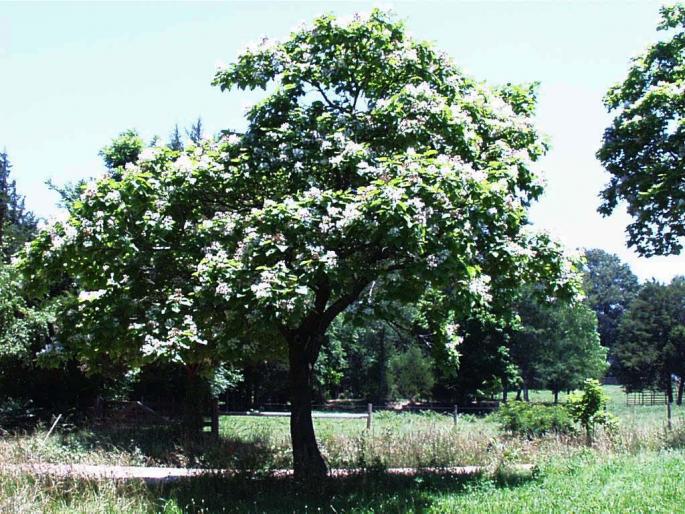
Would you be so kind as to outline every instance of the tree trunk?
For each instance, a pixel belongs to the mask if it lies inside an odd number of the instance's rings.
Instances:
[[[524,400],[527,402],[529,402],[529,392],[527,383],[524,383],[523,388],[524,396]]]
[[[387,355],[385,341],[385,326],[382,326],[379,338],[378,376],[378,381],[377,398],[375,399],[375,403],[380,404],[388,398],[388,388],[386,367],[387,361]]]
[[[668,404],[673,403],[673,390],[672,383],[671,379],[669,374],[669,376],[666,389],[667,396],[667,400]]]
[[[558,404],[558,400],[559,392],[560,391],[556,390],[554,392],[553,390],[554,400],[554,404],[556,405]]]
[[[683,395],[683,391],[685,383],[685,377],[681,377],[679,382],[676,401],[677,405],[682,405]]]
[[[314,364],[318,355],[318,348],[311,348],[313,337],[304,343],[297,340],[289,343],[289,375],[291,399],[291,409],[290,426],[293,451],[294,475],[297,481],[308,481],[322,478],[327,475],[327,467],[318,447],[313,426],[312,413],[312,392],[313,370]]]
[[[198,373],[198,369],[194,366],[188,366],[186,369],[186,385],[183,408],[183,427],[185,432],[189,435],[194,435],[198,434],[202,431],[204,422],[204,416],[203,407],[205,403],[205,392],[202,386],[202,380]]]

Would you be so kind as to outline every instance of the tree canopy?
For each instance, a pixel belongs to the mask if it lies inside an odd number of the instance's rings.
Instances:
[[[611,175],[610,181],[601,193],[602,201],[599,211],[605,215],[611,214],[622,199],[627,203],[627,210],[634,220],[627,226],[628,245],[644,256],[678,254],[682,249],[682,238],[685,234],[685,189],[683,182],[685,153],[685,6],[679,4],[661,8],[661,21],[657,30],[672,32],[670,38],[656,43],[648,48],[643,54],[634,59],[625,81],[612,87],[605,97],[605,105],[615,116],[611,126],[605,130],[602,146],[596,155]]]
[[[377,10],[346,22],[326,15],[292,33],[284,43],[265,40],[241,53],[236,62],[218,71],[213,82],[222,89],[265,89],[265,97],[248,111],[246,132],[225,131],[220,138],[203,139],[179,152],[164,146],[143,148],[136,161],[117,168],[121,178],[105,177],[88,185],[70,208],[69,217],[40,233],[25,256],[22,267],[32,283],[41,286],[68,272],[79,290],[64,318],[78,352],[92,365],[104,358],[138,364],[163,360],[198,366],[256,351],[286,351],[289,357],[295,473],[300,477],[323,474],[326,469],[317,447],[311,420],[312,372],[332,321],[345,310],[369,317],[377,305],[420,304],[435,343],[454,356],[460,337],[455,313],[505,318],[521,281],[546,283],[548,293],[572,296],[579,287],[574,264],[558,242],[529,228],[526,209],[543,191],[533,164],[547,148],[531,121],[535,103],[535,86],[489,87],[463,74],[446,55],[408,36],[402,24]]]
[[[652,282],[644,285],[621,322],[614,354],[618,361],[618,376],[629,391],[656,388],[664,391],[671,397],[672,393],[671,382],[673,373],[685,378],[685,278],[677,277],[668,285]]]
[[[587,297],[587,303],[596,313],[601,344],[610,350],[615,343],[618,326],[622,317],[639,290],[639,284],[637,276],[633,273],[628,265],[620,260],[618,256],[599,249],[588,249],[585,253],[584,274],[584,287]]]
[[[586,378],[600,378],[607,368],[607,349],[600,345],[600,339],[597,330],[597,317],[591,308],[584,302],[569,303],[565,302],[542,303],[536,296],[533,288],[526,288],[525,293],[518,303],[518,312],[521,320],[519,328],[512,335],[511,351],[514,361],[520,368],[522,378],[528,386],[537,385],[551,390],[557,399],[558,392],[580,387]]]

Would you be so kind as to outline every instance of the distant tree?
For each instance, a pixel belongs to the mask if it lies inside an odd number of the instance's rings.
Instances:
[[[49,189],[55,192],[59,195],[58,206],[64,209],[68,209],[73,202],[79,199],[82,190],[86,187],[88,180],[84,179],[81,179],[61,185],[56,184],[52,179],[49,179],[45,182]]]
[[[119,180],[126,165],[136,162],[140,154],[146,146],[136,130],[130,129],[122,132],[112,140],[110,144],[102,148],[99,153],[107,170],[106,176]],[[83,191],[92,179],[82,179],[64,184],[57,184],[50,179],[45,182],[51,190],[56,192],[60,197],[58,205],[67,210],[75,201],[79,199]],[[156,135],[152,142],[157,142]]]
[[[607,368],[607,349],[601,345],[597,329],[597,319],[595,313],[584,303],[548,307],[549,323],[545,330],[545,339],[538,351],[538,357],[534,365],[537,380],[544,387],[552,391],[557,404],[559,392],[576,388],[581,386],[585,378],[601,378]]]
[[[572,389],[581,386],[585,378],[600,378],[606,370],[607,349],[601,346],[597,329],[597,319],[595,313],[583,302],[572,303],[560,302],[547,303],[540,300],[533,290],[529,290],[519,303],[519,313],[521,320],[521,328],[512,335],[512,356],[521,369],[521,373],[525,386],[538,385],[553,392],[556,404],[559,391]]]
[[[121,133],[113,140],[111,144],[105,147],[100,151],[100,155],[103,159],[106,166],[113,178],[117,179],[121,178],[122,172],[126,164],[132,163],[136,162],[145,145],[142,139],[136,130],[130,129]]]
[[[429,397],[435,382],[432,359],[418,345],[413,345],[406,349],[392,356],[388,364],[388,374],[389,392],[391,397],[414,400]]]
[[[672,383],[672,375],[685,376],[685,277],[675,277],[669,286],[652,281],[644,285],[623,318],[619,327],[618,337],[614,352],[618,362],[618,376],[628,391],[655,388],[662,390],[668,395],[670,402],[673,398]],[[682,402],[682,388],[678,395],[678,402]]]
[[[597,315],[598,329],[601,344],[610,350],[614,346],[618,326],[622,317],[639,290],[639,284],[637,276],[631,271],[629,266],[621,261],[617,256],[600,249],[590,249],[585,252],[586,261],[584,267],[584,286],[587,296],[587,302]]]
[[[198,145],[202,140],[204,136],[203,131],[203,126],[201,117],[198,117],[195,123],[193,123],[189,129],[186,129],[186,133],[189,138],[193,144]]]
[[[10,257],[34,236],[37,226],[37,221],[33,213],[25,208],[24,197],[17,192],[16,183],[10,176],[12,167],[6,152],[1,152],[0,157],[0,261],[9,262]]]
[[[491,397],[502,392],[507,396],[509,391],[517,386],[520,382],[519,371],[512,362],[509,347],[510,340],[508,332],[500,327],[477,320],[472,319],[462,323],[463,339],[458,346],[459,358],[459,367],[446,377],[442,369],[438,371],[436,390],[445,389],[448,397],[452,397],[458,404],[467,403],[475,399]]]
[[[13,361],[20,360],[27,361],[33,358],[32,348],[36,352],[36,345],[43,346],[48,340],[48,324],[51,318],[49,310],[39,311],[31,307],[22,294],[22,289],[19,276],[13,268],[7,264],[0,263],[0,376],[5,368],[4,364],[9,358]]]
[[[0,153],[0,249],[4,249],[5,224],[8,217],[9,203],[9,196],[8,192],[9,184],[9,175],[11,166],[8,159],[6,152]]]
[[[359,325],[354,324],[350,312],[334,322],[327,335],[329,342],[327,346],[337,348],[340,356],[339,369],[342,373],[339,384],[341,392],[349,397],[362,398],[375,403],[380,403],[390,398],[390,387],[388,381],[389,363],[393,356],[411,346],[413,336],[409,325],[410,321],[404,318],[405,311],[400,310],[392,323],[379,319]],[[320,365],[317,361],[317,372]]]
[[[641,55],[634,59],[625,81],[612,87],[605,97],[604,102],[609,111],[616,113],[612,125],[605,131],[602,146],[596,155],[612,177],[605,189],[601,192],[602,202],[598,212],[610,215],[622,199],[626,202],[628,212],[634,219],[627,227],[628,245],[644,256],[678,254],[682,249],[682,238],[685,234],[685,190],[682,177],[685,172],[685,75],[685,4],[661,7],[661,20],[658,31],[674,31],[669,39],[660,41],[651,46]]]
[[[182,151],[184,147],[182,139],[180,133],[179,129],[178,124],[175,124],[173,131],[171,133],[169,141],[167,144],[168,148],[174,151]]]

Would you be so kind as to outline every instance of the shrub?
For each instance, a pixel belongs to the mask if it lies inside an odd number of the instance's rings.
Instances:
[[[568,403],[568,408],[572,418],[584,428],[588,445],[592,445],[592,439],[595,425],[602,425],[610,429],[614,429],[618,423],[618,419],[614,416],[606,411],[606,407],[608,398],[602,389],[601,385],[597,380],[588,378],[584,382],[582,391],[575,391],[569,396]]]
[[[574,422],[566,408],[558,405],[551,406],[540,404],[532,404],[518,401],[514,401],[501,406],[495,416],[503,429],[513,433],[530,437],[537,437],[551,432],[566,434],[575,432]]]

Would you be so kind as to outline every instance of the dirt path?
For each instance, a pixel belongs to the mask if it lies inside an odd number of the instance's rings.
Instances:
[[[237,470],[223,469],[213,469],[158,467],[123,466],[107,465],[66,464],[35,463],[30,464],[0,465],[0,473],[21,474],[29,474],[43,476],[67,477],[100,480],[104,479],[115,480],[142,480],[149,483],[160,483],[205,475],[222,475],[229,476],[237,474]],[[474,475],[480,473],[487,472],[488,468],[481,466],[462,466],[443,468],[389,468],[384,471],[388,474],[409,476],[424,473],[431,473],[447,475]],[[330,475],[336,477],[343,477],[361,472],[361,469],[332,469]],[[511,467],[520,472],[530,472],[533,468],[532,464],[518,464]],[[292,475],[292,470],[274,470],[270,475],[279,477],[283,477]]]

